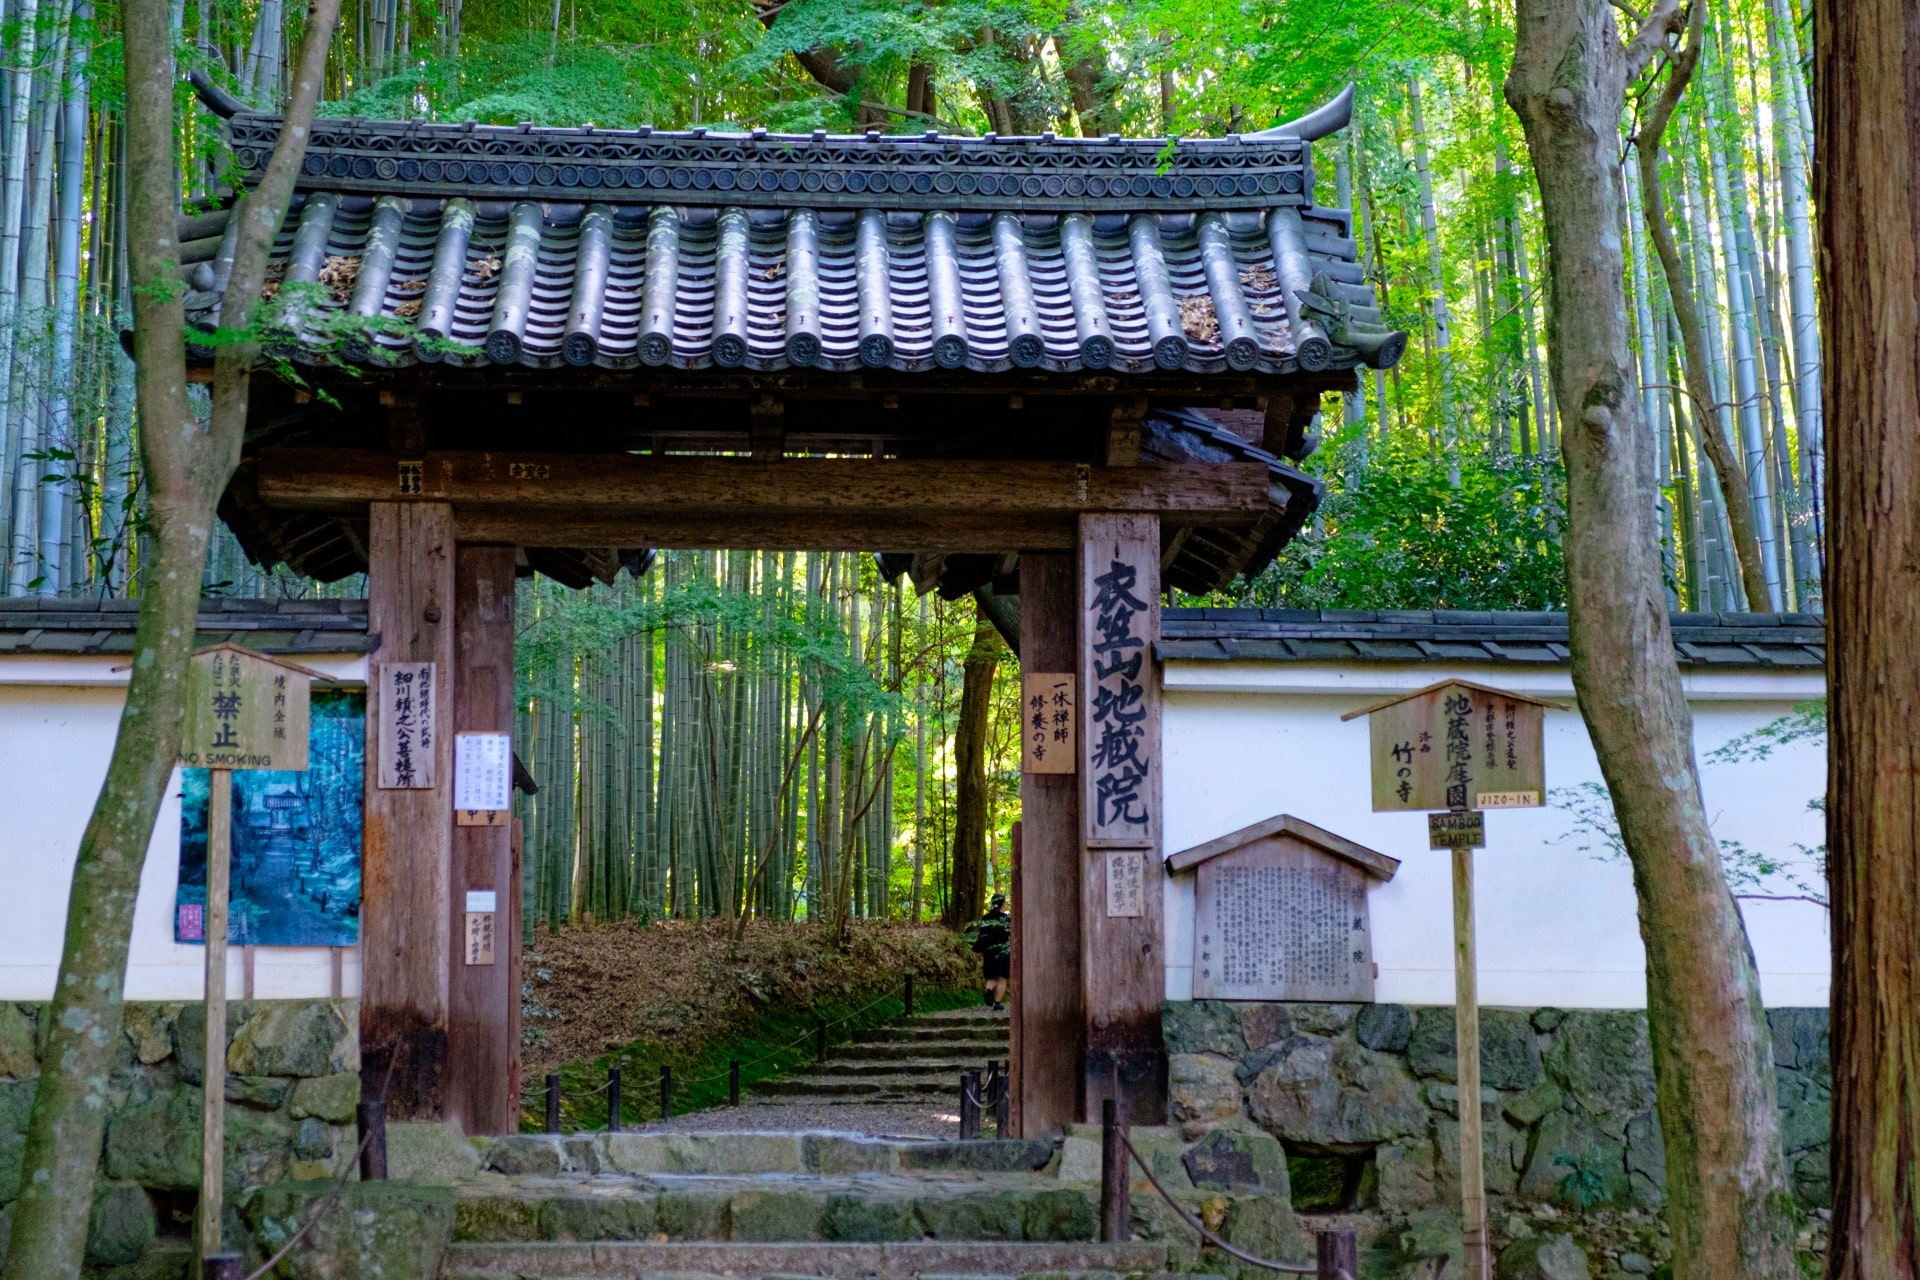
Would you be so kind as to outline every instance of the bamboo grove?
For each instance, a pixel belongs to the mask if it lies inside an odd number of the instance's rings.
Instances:
[[[1562,608],[1558,443],[1542,303],[1547,264],[1535,187],[1517,122],[1500,97],[1513,41],[1510,10],[1490,0],[1357,0],[1336,10],[1278,0],[923,0],[349,0],[330,54],[325,113],[564,124],[1166,134],[1255,130],[1358,83],[1355,126],[1317,158],[1320,200],[1354,207],[1367,268],[1392,323],[1417,335],[1404,362],[1323,409],[1314,459],[1329,494],[1315,525],[1272,570],[1212,602],[1355,607]],[[701,913],[738,919],[948,914],[1002,884],[1013,801],[1011,662],[968,601],[923,600],[876,577],[871,558],[742,552],[661,554],[649,574],[581,594],[527,582],[521,603],[521,750],[540,791],[523,799],[531,918]],[[1645,102],[1621,120],[1622,237],[1642,394],[1655,424],[1672,605],[1697,610],[1819,609],[1821,456],[1806,15],[1798,0],[1711,0],[1706,51],[1644,183],[1636,145]],[[141,580],[141,471],[128,356],[117,10],[114,0],[0,0],[0,578],[9,594],[131,595]],[[302,12],[284,0],[174,0],[182,259],[188,273],[215,252],[197,216],[233,198],[215,121],[184,83],[194,70],[262,109],[279,101]],[[251,565],[221,530],[205,574],[209,591],[358,593],[358,581],[320,586]],[[1679,290],[1642,215],[1664,210]],[[968,680],[993,682],[962,715]]]

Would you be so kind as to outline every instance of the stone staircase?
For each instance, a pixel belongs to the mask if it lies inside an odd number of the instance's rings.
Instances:
[[[832,1048],[825,1061],[807,1069],[765,1081],[754,1088],[761,1100],[786,1104],[878,1103],[943,1101],[957,1107],[961,1072],[971,1069],[984,1070],[989,1061],[1005,1064],[1009,1055],[1009,1014],[981,1006],[918,1015],[855,1034],[852,1042]]]

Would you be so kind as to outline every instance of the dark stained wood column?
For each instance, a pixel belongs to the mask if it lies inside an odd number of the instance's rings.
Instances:
[[[363,1095],[375,1099],[385,1085],[389,1116],[395,1120],[441,1118],[448,1044],[447,1002],[450,947],[448,903],[451,826],[455,560],[452,508],[445,503],[369,503],[369,628],[380,637],[369,679],[361,931],[362,987],[360,1021]],[[379,788],[380,665],[391,662],[434,662],[434,785],[416,789]]]
[[[517,1108],[512,1086],[517,1050],[512,1016],[518,984],[518,938],[513,922],[512,834],[509,826],[455,826],[453,830],[448,925],[450,932],[447,1116],[460,1121],[467,1134],[505,1134],[517,1131]],[[510,545],[460,545],[456,553],[454,732],[513,732],[514,548]],[[468,892],[490,892],[494,894],[495,946],[493,964],[468,964],[463,940]]]
[[[1155,516],[1099,514],[1079,517],[1080,548],[1075,585],[1080,682],[1080,747],[1082,960],[1087,1020],[1082,1120],[1097,1122],[1103,1099],[1117,1098],[1125,1124],[1159,1124],[1166,1120],[1167,1067],[1160,1017],[1165,993],[1161,845],[1162,762],[1159,672],[1152,649],[1160,631],[1159,522]]]
[[[1059,1134],[1081,1117],[1082,1047],[1085,1023],[1081,969],[1081,859],[1079,779],[1075,774],[1022,774],[1022,819],[1016,851],[1014,911],[1015,982],[1011,1003],[1020,1055],[1013,1069],[1021,1137]],[[1020,558],[1020,660],[1024,672],[1075,671],[1080,649],[1076,627],[1077,577],[1071,555],[1026,553]]]

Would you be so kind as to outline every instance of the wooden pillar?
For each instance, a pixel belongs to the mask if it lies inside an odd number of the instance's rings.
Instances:
[[[506,825],[453,827],[448,925],[450,932],[447,1116],[460,1121],[467,1134],[505,1134],[517,1131],[517,1106],[510,1087],[518,1045],[512,1037],[518,936],[512,930],[512,830]],[[513,732],[514,547],[462,544],[455,555],[454,732]],[[468,910],[491,910],[495,918],[493,963],[470,964],[463,941]]]
[[[1018,1097],[1018,1131],[1023,1138],[1057,1134],[1081,1117],[1081,1066],[1085,1019],[1081,973],[1081,882],[1079,780],[1075,774],[1021,774],[1022,820],[1016,850],[1014,921],[1016,968],[1012,1016],[1019,1024],[1020,1058],[1011,1070]],[[1071,555],[1023,553],[1020,563],[1020,656],[1023,672],[1074,672],[1079,654],[1076,626],[1076,576]]]
[[[1157,1124],[1165,1121],[1167,1069],[1160,1019],[1164,996],[1163,879],[1160,844],[1162,783],[1160,685],[1153,647],[1159,632],[1159,521],[1154,515],[1081,515],[1077,587],[1082,896],[1082,967],[1086,1014],[1084,1121],[1098,1120],[1102,1100],[1115,1098],[1123,1124]]]
[[[452,766],[453,672],[455,573],[452,509],[447,503],[373,503],[369,507],[369,629],[380,638],[372,660],[368,702],[361,930],[362,988],[360,1023],[363,1095],[373,1100],[385,1086],[388,1116],[395,1119],[438,1119],[443,1113],[448,1020],[449,914]],[[399,789],[380,788],[380,666],[398,661],[435,663],[431,695],[433,742],[417,744],[417,754],[432,758],[432,786]]]

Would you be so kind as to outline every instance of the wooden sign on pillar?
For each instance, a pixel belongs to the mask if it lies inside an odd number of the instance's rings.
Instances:
[[[1083,975],[1087,1022],[1082,1119],[1092,1121],[1105,1098],[1116,1098],[1126,1124],[1160,1124],[1166,1108],[1166,1060],[1160,1026],[1164,973],[1161,837],[1161,726],[1159,681],[1152,650],[1160,627],[1160,524],[1155,516],[1081,515],[1079,526],[1079,631],[1082,918]]]

